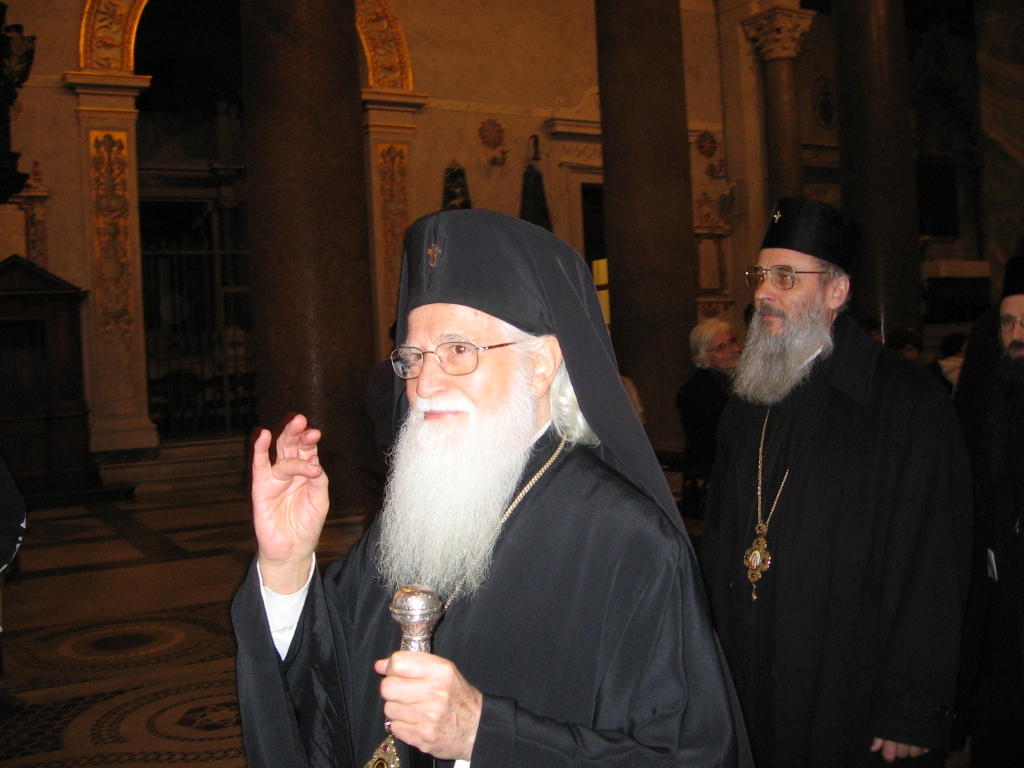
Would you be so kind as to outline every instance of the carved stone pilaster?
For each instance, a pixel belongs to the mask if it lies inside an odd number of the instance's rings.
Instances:
[[[101,376],[108,385],[126,389],[121,393],[123,400],[137,397],[138,364],[134,352],[137,331],[133,309],[136,302],[135,283],[137,279],[132,258],[130,226],[130,201],[128,195],[128,134],[120,131],[90,131],[89,138],[92,174],[90,180],[94,205],[94,237],[93,254],[95,307],[101,342],[99,353]]]
[[[64,77],[65,85],[76,93],[83,179],[83,234],[91,252],[90,282],[84,286],[89,292],[85,329],[87,393],[89,403],[91,448],[94,452],[157,446],[158,436],[149,415],[146,381],[141,275],[141,250],[139,240],[135,97],[149,84],[150,77],[130,75],[115,69],[67,72]]]
[[[409,224],[408,168],[409,156],[409,145],[394,143],[381,143],[376,145],[376,172],[378,185],[379,227],[379,248],[376,254],[377,295],[382,319],[394,318],[397,310],[396,304],[405,231]],[[380,334],[386,339],[386,333]]]
[[[45,269],[48,265],[47,236],[47,204],[51,193],[42,183],[41,167],[38,161],[33,164],[32,171],[24,188],[19,194],[12,196],[10,202],[23,212],[25,224],[25,256],[28,260]]]
[[[815,11],[777,7],[748,18],[742,22],[747,37],[753,45],[755,51],[764,62],[780,59],[795,59],[799,52],[802,41],[809,29],[815,15]]]

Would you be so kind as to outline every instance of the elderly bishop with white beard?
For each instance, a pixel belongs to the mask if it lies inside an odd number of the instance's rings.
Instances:
[[[964,447],[947,393],[918,367],[885,350],[845,314],[859,229],[836,208],[806,198],[783,198],[773,211],[756,264],[745,272],[757,306],[734,382],[734,396],[723,413],[700,553],[714,619],[734,677],[757,768],[883,765],[902,758],[917,768],[942,763],[941,751],[948,750],[961,624],[968,577],[970,530],[970,487]]]
[[[320,433],[297,415],[277,438],[277,459],[270,463],[268,431],[256,440],[253,463],[253,502],[259,554],[234,603],[240,701],[248,763],[251,767],[468,765],[478,768],[525,766],[725,766],[750,764],[731,683],[710,625],[696,563],[663,474],[622,386],[587,263],[558,238],[521,220],[491,212],[467,210],[438,213],[413,224],[406,236],[394,364],[396,408],[403,412],[382,514],[346,557],[317,574],[313,555],[327,511],[326,477],[316,455]],[[443,610],[430,652],[398,651],[401,632],[388,611],[396,588],[420,583],[438,592]]]

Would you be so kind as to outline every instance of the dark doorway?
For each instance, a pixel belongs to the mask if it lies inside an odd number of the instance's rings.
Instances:
[[[150,412],[162,438],[194,438],[246,431],[255,424],[256,402],[249,259],[245,233],[245,179],[241,125],[242,65],[238,0],[150,0],[141,18],[135,45],[136,73],[153,76],[150,88],[139,97],[138,145],[144,301]]]

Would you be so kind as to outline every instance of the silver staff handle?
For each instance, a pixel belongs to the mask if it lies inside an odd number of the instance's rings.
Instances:
[[[436,593],[428,587],[414,584],[402,587],[396,591],[390,607],[392,617],[402,628],[402,638],[400,650],[423,652],[430,652],[433,632],[443,612],[442,604]]]

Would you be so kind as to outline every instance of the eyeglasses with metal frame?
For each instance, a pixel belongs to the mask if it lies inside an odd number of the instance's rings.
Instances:
[[[508,346],[519,343],[515,341],[485,346],[476,346],[464,341],[454,341],[440,344],[432,351],[422,350],[413,346],[400,346],[391,352],[390,359],[396,375],[405,380],[414,379],[420,376],[426,354],[433,354],[441,370],[448,375],[459,376],[471,374],[477,369],[479,362],[479,352]]]
[[[739,349],[740,345],[737,339],[734,337],[727,341],[707,350],[708,353],[723,353],[730,349]]]
[[[1020,317],[1016,317],[1012,315],[1002,315],[1000,318],[1000,326],[1003,333],[1011,333],[1015,326],[1018,322],[1024,330],[1024,316]]]
[[[780,290],[791,290],[795,284],[795,274],[827,274],[827,271],[794,270],[790,265],[776,265],[766,269],[758,265],[752,265],[745,270],[746,283],[751,288],[756,289],[760,287],[764,281],[766,275],[770,276],[772,284]]]

